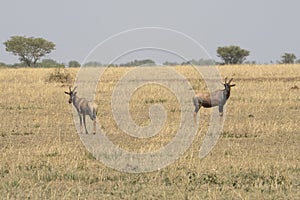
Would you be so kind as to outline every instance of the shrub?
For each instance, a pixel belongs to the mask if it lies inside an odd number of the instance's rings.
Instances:
[[[59,67],[60,68],[56,68],[53,72],[48,75],[47,81],[52,82],[67,83],[71,83],[73,80],[71,73],[66,69],[63,68],[63,69]]]

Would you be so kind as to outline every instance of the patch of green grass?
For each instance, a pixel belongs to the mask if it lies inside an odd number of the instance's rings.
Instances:
[[[91,160],[96,160],[96,159],[95,155],[94,157],[92,153],[86,151],[85,154],[86,157]]]
[[[1,166],[0,171],[0,177],[2,177],[2,178],[7,175],[8,175],[10,171],[9,172],[9,167],[6,163],[5,165]]]
[[[58,152],[53,152],[51,153],[46,153],[45,156],[48,157],[54,157],[59,155]]]
[[[18,180],[15,180],[11,181],[4,181],[3,184],[4,188],[8,191],[10,191],[10,190],[18,188],[20,184]]]
[[[146,99],[144,100],[145,104],[149,104],[160,103],[166,103],[167,101],[167,99],[163,99],[159,98],[160,99]]]
[[[11,130],[13,131],[9,134],[16,136],[25,136],[32,135],[35,133],[32,131],[27,131],[21,132],[17,130]]]
[[[243,189],[246,191],[257,189],[258,189],[262,192],[270,192],[273,190],[281,189],[286,190],[286,186],[287,187],[292,183],[283,175],[278,173],[274,174],[261,174],[257,172],[244,172],[246,173],[241,173],[234,175],[228,180],[228,184],[230,184],[233,188],[238,189]]]
[[[224,132],[223,132],[222,131],[221,136],[224,138],[255,138],[259,136],[257,134],[241,133]]]
[[[172,108],[170,111],[170,112],[175,113],[176,112],[180,113],[181,111],[181,109]]]
[[[31,110],[42,109],[42,107],[33,105],[28,106],[22,105],[10,106],[12,105],[2,105],[1,104],[0,109],[9,110],[15,110],[19,111],[26,110]]]
[[[7,133],[3,132],[2,133],[1,131],[0,136],[3,137],[7,136]]]
[[[35,124],[32,126],[35,128],[40,128],[41,126],[41,124],[37,124],[39,123]]]

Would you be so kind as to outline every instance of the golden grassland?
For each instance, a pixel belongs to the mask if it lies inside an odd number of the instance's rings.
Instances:
[[[0,113],[1,117],[0,130],[0,199],[166,199],[296,199],[300,197],[300,65],[270,65],[262,66],[244,65],[242,66],[219,66],[218,69],[222,77],[233,77],[236,87],[232,88],[231,96],[226,105],[227,112],[225,124],[218,142],[209,155],[202,159],[198,159],[198,151],[207,130],[211,109],[200,109],[201,117],[198,132],[191,146],[177,161],[163,169],[148,173],[133,174],[116,171],[97,161],[84,147],[75,129],[71,107],[68,103],[68,98],[64,93],[73,82],[65,83],[46,81],[55,69],[12,69],[0,68]],[[131,118],[138,124],[144,126],[150,123],[148,109],[154,102],[164,106],[168,116],[165,125],[156,136],[146,139],[135,139],[123,133],[117,126],[112,117],[110,98],[117,81],[132,68],[107,68],[97,90],[96,102],[99,107],[98,118],[109,139],[128,151],[141,152],[152,151],[167,144],[177,132],[180,115],[180,105],[176,98],[167,88],[151,85],[143,87],[132,95],[130,107]],[[191,66],[174,67],[180,73],[187,78],[196,92],[205,90],[205,85],[200,76]],[[78,69],[67,69],[74,81]]]

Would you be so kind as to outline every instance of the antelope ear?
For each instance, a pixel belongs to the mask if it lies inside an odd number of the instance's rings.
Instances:
[[[64,93],[69,95],[71,94],[65,91]]]
[[[231,85],[229,86],[232,87],[233,87],[237,84],[233,84]]]

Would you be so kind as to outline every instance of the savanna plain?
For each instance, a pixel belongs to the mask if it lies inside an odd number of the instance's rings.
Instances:
[[[233,66],[217,66],[222,78],[229,77],[236,86],[232,88],[230,97],[226,105],[226,118],[217,143],[207,156],[201,160],[198,156],[200,147],[207,131],[212,110],[200,108],[200,117],[197,134],[188,149],[173,163],[164,168],[146,173],[128,173],[115,170],[96,160],[94,156],[86,150],[75,127],[71,106],[68,102],[68,96],[64,94],[74,82],[78,68],[59,69],[25,68],[0,68],[0,181],[0,199],[7,199],[300,199],[300,65],[237,65]],[[149,108],[156,103],[165,107],[167,118],[159,133],[149,138],[135,138],[125,133],[117,126],[112,113],[111,97],[119,79],[134,67],[108,67],[103,73],[97,87],[95,101],[98,106],[97,119],[109,140],[119,147],[133,152],[142,153],[156,150],[168,144],[176,134],[181,116],[180,102],[168,88],[155,84],[144,85],[132,94],[129,107],[131,117],[139,126],[146,126],[150,123]],[[187,80],[196,93],[206,91],[206,86],[200,74],[191,66],[172,67]],[[219,89],[223,89],[221,83]]]

